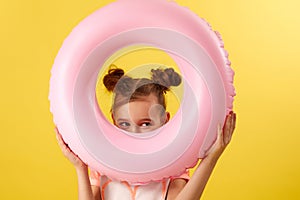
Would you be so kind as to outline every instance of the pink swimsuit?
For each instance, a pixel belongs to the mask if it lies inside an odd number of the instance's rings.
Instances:
[[[127,182],[112,181],[112,180],[105,176],[101,176],[100,173],[91,170],[90,177],[91,185],[94,185],[100,187],[101,194],[102,200],[165,200],[167,192],[170,181],[179,178],[187,180],[190,178],[187,172],[178,177],[171,178],[158,182],[151,182],[147,184],[143,185],[131,185]]]

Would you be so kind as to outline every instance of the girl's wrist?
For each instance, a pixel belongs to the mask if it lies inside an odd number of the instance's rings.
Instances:
[[[217,162],[222,153],[223,152],[211,152],[211,153],[207,155],[204,159],[211,162]]]
[[[87,173],[88,172],[88,168],[86,164],[81,164],[83,165],[75,166],[75,169],[78,175],[80,172],[82,174],[83,173]]]

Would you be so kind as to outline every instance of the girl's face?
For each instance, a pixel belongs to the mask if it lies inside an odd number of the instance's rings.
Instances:
[[[164,110],[163,106],[158,104],[157,97],[151,94],[149,96],[141,97],[141,99],[134,101],[128,103],[120,106],[113,112],[113,117],[114,123],[117,127],[129,132],[138,133],[142,133],[152,131],[160,127],[166,123],[170,119],[170,114]]]

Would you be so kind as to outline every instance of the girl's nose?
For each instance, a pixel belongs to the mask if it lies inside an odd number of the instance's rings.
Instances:
[[[137,133],[141,133],[141,131],[140,127],[134,124],[135,125],[131,125],[131,129],[130,132]]]

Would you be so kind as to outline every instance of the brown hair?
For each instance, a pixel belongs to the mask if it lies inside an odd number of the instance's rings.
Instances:
[[[112,64],[107,74],[103,77],[103,82],[108,91],[115,92],[114,100],[112,110],[113,111],[118,107],[132,101],[138,100],[143,97],[153,94],[157,97],[159,104],[163,106],[164,109],[166,109],[165,96],[164,94],[169,91],[171,86],[176,86],[180,85],[181,81],[181,77],[173,68],[161,69],[152,69],[151,71],[152,75],[151,79],[145,78],[132,78],[128,76],[124,75],[124,70],[119,68]]]

